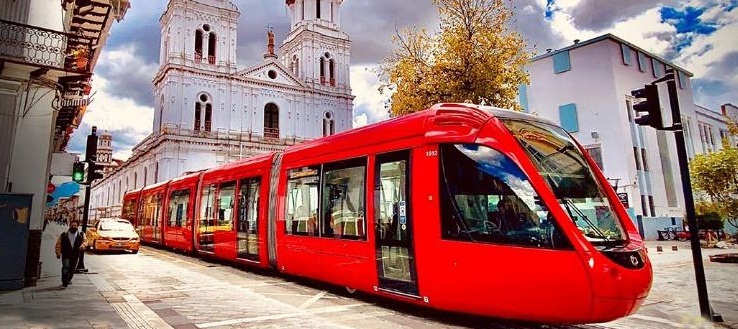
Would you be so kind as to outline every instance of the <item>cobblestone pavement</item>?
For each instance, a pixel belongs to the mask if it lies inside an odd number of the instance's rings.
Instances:
[[[60,262],[53,257],[53,240],[63,228],[51,224],[45,233],[42,247],[44,276],[37,286],[14,292],[0,294],[0,327],[5,328],[345,328],[559,328],[555,326],[536,326],[433,312],[369,297],[351,296],[334,287],[293,281],[269,274],[248,272],[232,267],[148,247],[143,248],[139,254],[119,254],[87,255],[85,261],[90,273],[76,275],[73,284],[66,289],[59,288]],[[714,308],[724,315],[726,322],[719,325],[708,324],[699,318],[691,255],[687,244],[677,242],[679,251],[671,251],[671,243],[661,243],[666,251],[657,253],[654,244],[649,249],[655,268],[654,286],[647,301],[637,314],[613,322],[576,328],[738,328],[738,304],[737,295],[738,265],[705,262],[711,302]],[[706,255],[723,252],[719,250],[705,250]]]

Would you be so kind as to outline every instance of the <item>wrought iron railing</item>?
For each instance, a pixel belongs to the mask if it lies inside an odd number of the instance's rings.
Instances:
[[[28,25],[2,20],[0,20],[0,59],[18,63],[52,68],[65,70],[65,66],[66,52],[69,39],[78,37],[70,34]]]
[[[216,64],[215,57],[214,55],[210,55],[209,54],[208,59],[209,64],[213,64],[214,66],[215,62]]]
[[[271,128],[265,127],[264,130],[264,136],[265,138],[274,139],[278,139],[280,138],[279,133],[279,128]]]

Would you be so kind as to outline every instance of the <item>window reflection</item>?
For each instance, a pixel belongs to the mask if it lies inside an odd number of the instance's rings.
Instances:
[[[235,195],[235,182],[221,184],[218,196],[218,226],[217,230],[222,231],[231,231],[234,213]]]
[[[448,239],[456,239],[547,248],[561,248],[567,245],[553,219],[521,169],[509,158],[496,150],[483,146],[471,144],[462,145],[441,145],[441,183],[442,237]]]
[[[324,236],[332,236],[348,238],[357,238],[365,236],[364,222],[365,184],[365,179],[366,165],[354,166],[350,164],[345,165],[350,167],[338,168],[329,168],[324,171],[323,186],[323,211],[324,215],[323,219],[322,232]]]
[[[259,212],[258,208],[259,200],[260,181],[258,178],[241,180],[239,192],[238,218],[237,233],[238,240],[237,245],[237,253],[239,258],[249,259],[258,261],[258,218]]]
[[[287,233],[309,235],[318,235],[318,201],[319,167],[311,167],[309,168],[300,169],[290,171],[289,175],[287,192],[286,227]]]
[[[180,227],[184,226],[187,220],[186,220],[188,208],[188,203],[190,194],[190,190],[183,190],[179,191],[175,191],[170,194],[169,213],[168,227]]]

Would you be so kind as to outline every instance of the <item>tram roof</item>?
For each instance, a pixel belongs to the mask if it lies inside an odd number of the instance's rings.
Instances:
[[[141,190],[142,194],[144,192],[148,192],[155,189],[160,188],[165,186],[171,182],[171,180],[167,180],[155,184],[149,185],[145,187]]]
[[[215,167],[209,169],[204,172],[204,176],[208,177],[212,177],[212,175],[221,173],[226,172],[231,172],[232,170],[240,168],[240,167],[250,165],[261,162],[266,161],[271,165],[271,159],[276,152],[268,152],[270,153],[261,154],[257,155],[234,162]]]
[[[384,142],[396,139],[401,139],[422,136],[430,130],[440,130],[462,125],[476,129],[480,129],[486,122],[495,117],[528,121],[535,121],[555,125],[555,123],[537,116],[517,111],[488,106],[465,103],[439,103],[425,110],[379,122],[342,132],[334,135],[313,140],[290,147],[284,152],[287,154],[313,148],[322,145],[335,143],[353,145],[364,143],[369,140],[376,143]]]

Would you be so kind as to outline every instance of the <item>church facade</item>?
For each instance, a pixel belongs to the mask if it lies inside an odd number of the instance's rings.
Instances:
[[[290,21],[290,31],[281,45],[279,55],[274,49],[274,34],[269,30],[266,51],[261,62],[244,69],[236,68],[237,28],[240,12],[229,0],[170,0],[161,20],[160,67],[153,81],[155,102],[152,134],[135,146],[129,159],[93,185],[91,195],[91,208],[100,216],[114,216],[120,213],[121,199],[126,192],[181,176],[186,173],[206,169],[266,152],[280,150],[300,142],[329,135],[352,128],[353,108],[350,81],[350,39],[340,28],[340,11],[343,0],[286,0]]]

